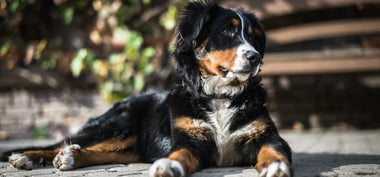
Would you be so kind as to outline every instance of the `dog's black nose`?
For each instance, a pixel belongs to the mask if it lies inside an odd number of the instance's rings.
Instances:
[[[258,52],[254,51],[248,51],[244,53],[245,56],[247,60],[252,61],[260,60],[261,58],[261,56]]]

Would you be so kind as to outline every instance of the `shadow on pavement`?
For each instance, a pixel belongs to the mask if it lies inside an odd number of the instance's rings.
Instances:
[[[320,176],[324,174],[327,176],[333,175],[334,173],[339,174],[347,174],[363,176],[370,175],[380,175],[380,155],[356,154],[343,154],[321,153],[293,153],[293,165],[295,173],[295,176]],[[371,167],[370,164],[375,165]]]
[[[249,169],[246,167],[245,168],[241,167],[226,167],[222,168],[221,167],[217,168],[209,168],[205,169],[200,172],[194,173],[196,174],[191,175],[191,177],[217,177],[236,176],[246,176],[242,174],[251,174],[248,176],[255,176],[252,174],[256,173],[257,175],[257,173],[253,168]],[[244,173],[243,171],[250,171]]]

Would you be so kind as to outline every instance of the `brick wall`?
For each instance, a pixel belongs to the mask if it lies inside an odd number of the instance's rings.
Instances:
[[[279,128],[292,129],[298,129],[349,128],[380,128],[380,78],[379,74],[362,75],[354,75],[346,74],[344,75],[320,75],[264,77],[263,83],[268,92],[268,101],[267,106],[269,111]],[[25,90],[19,89],[17,90],[0,92],[0,139],[9,138],[30,138],[35,136],[36,130],[46,131],[48,137],[60,139],[77,131],[90,117],[94,117],[103,113],[110,108],[112,104],[103,102],[99,94],[95,91],[46,90],[34,89]]]
[[[16,90],[12,91],[0,92],[0,138],[30,138],[35,136],[37,130],[44,131],[48,136],[59,139],[75,132],[86,122],[88,118],[99,115],[108,109],[111,105],[103,102],[99,94],[95,92],[80,91],[76,92],[68,91],[40,90]]]

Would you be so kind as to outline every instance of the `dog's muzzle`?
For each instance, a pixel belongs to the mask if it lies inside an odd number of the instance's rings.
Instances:
[[[242,75],[253,74],[253,75],[257,74],[257,73],[259,69],[262,57],[258,52],[250,50],[251,51],[245,51],[243,55],[243,62],[239,62],[240,66],[236,68],[234,69],[236,70],[232,70],[233,73]]]

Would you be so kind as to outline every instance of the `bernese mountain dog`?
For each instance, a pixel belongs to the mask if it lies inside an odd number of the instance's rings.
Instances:
[[[293,175],[291,164],[291,151],[289,146],[280,136],[265,107],[266,93],[261,84],[258,74],[263,58],[266,39],[265,34],[255,15],[242,10],[225,9],[213,2],[206,1],[190,2],[185,8],[184,14],[177,28],[174,56],[176,69],[182,78],[182,82],[170,92],[153,92],[132,96],[114,104],[112,108],[104,114],[98,117],[90,119],[78,133],[60,142],[50,146],[19,149],[8,151],[2,154],[3,158],[9,156],[9,161],[12,166],[19,169],[32,169],[50,163],[56,168],[63,171],[94,165],[116,163],[129,163],[142,162],[153,163],[150,169],[149,176],[154,177],[184,177],[208,167],[223,166],[253,166],[257,169],[260,176],[274,177],[289,177]]]

